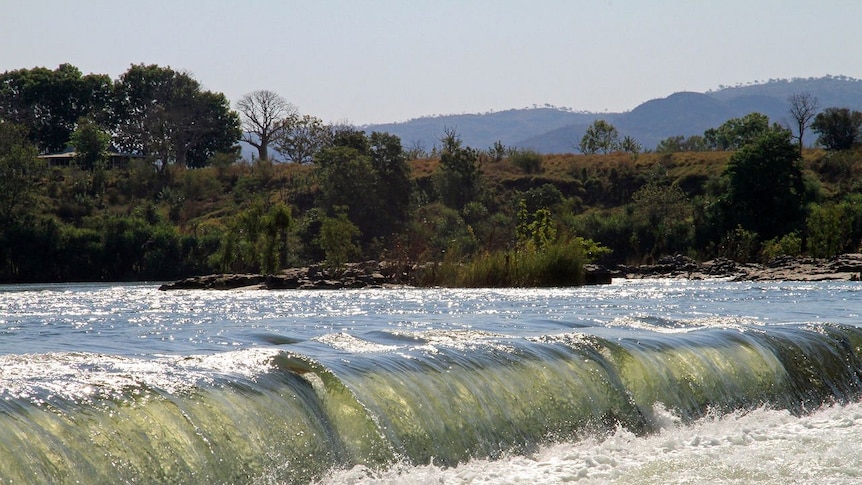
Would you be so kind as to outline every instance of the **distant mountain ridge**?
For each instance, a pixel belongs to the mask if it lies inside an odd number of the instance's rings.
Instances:
[[[405,148],[421,148],[429,151],[435,146],[439,146],[439,140],[445,129],[455,129],[466,145],[476,148],[489,148],[498,140],[507,146],[532,149],[544,153],[563,153],[576,151],[576,147],[588,126],[597,119],[603,119],[613,124],[623,136],[631,136],[646,149],[654,149],[661,140],[673,136],[702,135],[705,130],[718,126],[728,119],[740,117],[752,112],[759,112],[768,116],[772,122],[790,125],[788,97],[793,94],[807,92],[818,98],[820,110],[830,107],[844,107],[862,111],[862,81],[844,76],[826,76],[818,78],[802,78],[771,80],[767,82],[727,87],[705,93],[689,92],[677,92],[663,98],[646,101],[630,111],[619,113],[600,113],[580,112],[550,107],[515,109],[490,113],[425,117],[398,123],[367,125],[360,128],[369,131],[383,131],[399,136]],[[806,134],[806,143],[813,143],[814,139]]]

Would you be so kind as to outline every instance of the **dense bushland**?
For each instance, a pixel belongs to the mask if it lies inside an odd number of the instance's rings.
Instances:
[[[400,139],[386,133],[365,133],[351,126],[325,125],[267,90],[249,94],[237,104],[240,114],[231,111],[223,95],[206,91],[188,74],[157,66],[134,65],[115,82],[102,75],[83,75],[73,66],[63,65],[53,71],[37,68],[0,74],[0,281],[159,280],[212,272],[277,272],[280,268],[323,262],[334,268],[350,261],[376,259],[423,267],[416,273],[424,284],[472,286],[568,285],[581,283],[584,262],[648,263],[668,254],[684,254],[700,260],[720,256],[749,261],[784,255],[828,256],[859,250],[862,239],[862,113],[831,107],[814,116],[817,100],[799,96],[797,106],[806,108],[796,136],[757,113],[729,121],[696,137],[668,137],[652,153],[600,120],[580,141],[581,154],[544,155],[498,144],[487,148],[465,146],[455,130],[446,130],[430,154],[417,147],[405,150]],[[824,149],[803,149],[801,131],[810,125]],[[75,150],[74,157],[59,164],[41,155],[67,146]],[[259,158],[240,160],[237,142],[241,138],[258,149]],[[280,163],[268,155],[280,153]]]
[[[701,259],[721,256],[753,261],[785,254],[824,257],[860,249],[862,231],[862,152],[806,150],[804,159],[796,161],[780,135],[738,152],[645,153],[635,160],[627,153],[540,156],[538,166],[516,155],[495,159],[485,151],[462,147],[455,133],[440,156],[406,161],[396,138],[355,132],[345,138],[354,148],[334,145],[317,162],[306,164],[216,160],[202,169],[170,165],[163,173],[149,163],[132,161],[127,167],[87,169],[76,166],[48,167],[15,125],[0,124],[0,220],[0,278],[7,282],[91,280],[158,280],[211,272],[274,272],[280,268],[322,261],[337,265],[350,260],[383,259],[408,263],[441,263],[423,274],[425,283],[474,286],[578,284],[582,263],[597,257],[610,262],[644,263],[666,254],[682,253]],[[764,169],[764,158],[772,159],[778,173],[788,170],[787,182],[777,185],[781,177]],[[763,151],[778,153],[775,160],[764,155]]]

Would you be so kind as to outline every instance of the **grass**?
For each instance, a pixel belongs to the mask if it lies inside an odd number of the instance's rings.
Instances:
[[[434,286],[476,288],[507,287],[557,287],[582,285],[584,281],[584,264],[588,263],[596,253],[604,251],[590,241],[586,241],[580,238],[572,238],[558,241],[540,249],[528,246],[515,251],[504,251],[486,252],[466,262],[445,261],[431,268],[420,276],[417,283],[423,286]]]

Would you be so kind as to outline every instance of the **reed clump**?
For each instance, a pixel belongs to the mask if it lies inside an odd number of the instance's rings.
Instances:
[[[609,251],[592,241],[577,237],[559,239],[542,246],[527,244],[514,250],[485,252],[465,262],[447,260],[433,266],[420,277],[418,283],[424,286],[465,287],[473,288],[520,287],[559,287],[584,285],[584,265]]]

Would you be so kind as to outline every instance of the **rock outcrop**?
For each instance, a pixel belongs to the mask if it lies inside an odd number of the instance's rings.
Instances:
[[[371,262],[349,263],[342,268],[334,269],[319,265],[287,269],[273,275],[247,274],[215,274],[203,276],[197,276],[162,285],[159,290],[204,289],[220,290],[243,289],[333,289],[399,286],[406,282],[409,274],[409,268],[404,268],[394,264]]]
[[[798,257],[778,257],[766,264],[740,263],[723,257],[701,263],[682,255],[663,257],[654,265],[627,266],[622,265],[611,268],[593,264],[585,266],[585,285],[609,284],[613,278],[640,279],[652,278],[705,279],[723,279],[734,281],[862,281],[862,253],[840,255],[830,259],[821,259]],[[272,275],[248,274],[217,274],[193,277],[162,285],[159,290],[202,289],[220,290],[243,289],[319,289],[380,288],[407,285],[417,267],[370,261],[362,263],[348,263],[344,267],[335,269],[320,265],[287,269]]]
[[[840,255],[829,259],[784,256],[773,259],[766,264],[752,263],[741,263],[725,258],[719,258],[701,263],[696,262],[690,258],[680,255],[662,258],[655,265],[627,266],[620,266],[610,270],[613,276],[619,278],[639,279],[644,278],[672,278],[699,279],[720,278],[735,281],[859,281],[862,277],[862,253]]]

